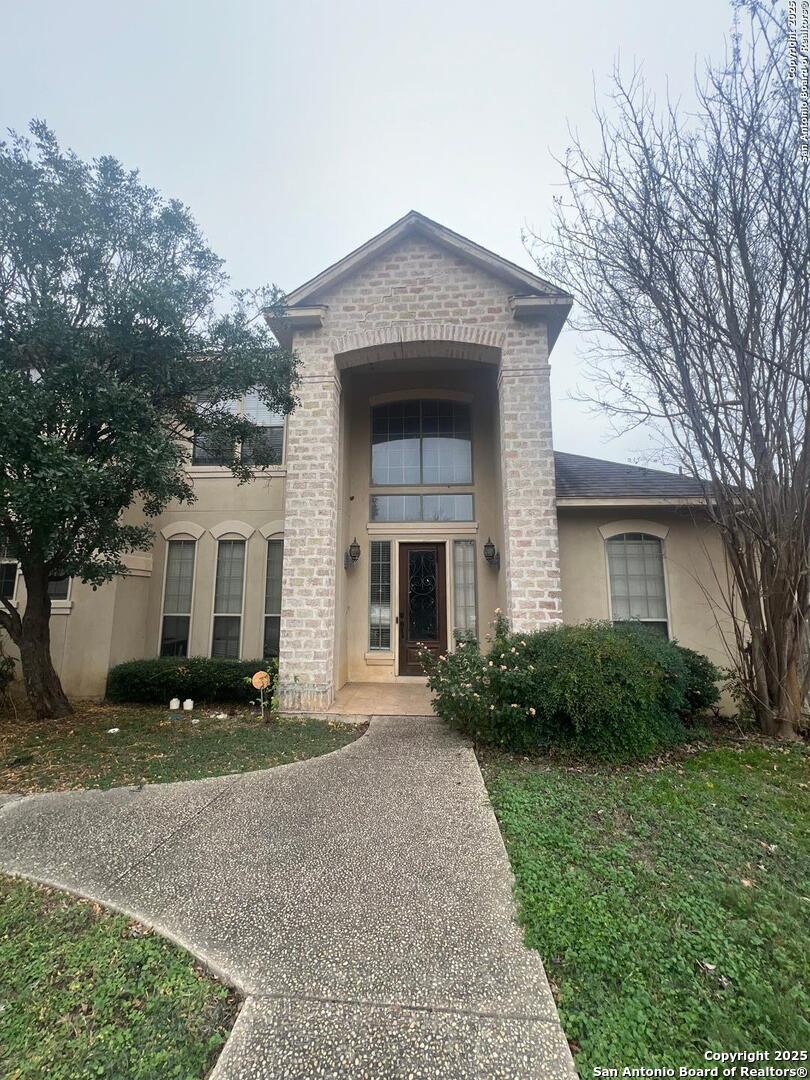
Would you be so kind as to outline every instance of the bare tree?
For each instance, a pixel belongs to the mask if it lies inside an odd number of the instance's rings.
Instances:
[[[580,327],[595,334],[590,352],[595,402],[625,424],[651,423],[663,434],[668,455],[704,484],[706,511],[722,533],[733,589],[728,608],[737,614],[737,671],[764,733],[794,739],[810,680],[804,643],[810,607],[810,549],[808,396],[810,392],[810,233],[807,143],[802,144],[800,95],[788,64],[788,25],[764,3],[736,4],[732,52],[722,65],[709,65],[696,82],[697,107],[689,113],[669,101],[660,108],[638,70],[628,80],[614,70],[608,109],[597,108],[599,144],[591,151],[576,134],[563,162],[567,194],[557,200],[553,236],[527,239],[542,270],[567,285],[580,301]]]

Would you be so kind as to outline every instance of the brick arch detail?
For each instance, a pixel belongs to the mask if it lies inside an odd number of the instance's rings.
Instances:
[[[380,347],[415,342],[457,343],[499,350],[503,349],[506,342],[506,333],[489,327],[460,323],[419,322],[391,324],[373,329],[361,329],[334,337],[329,345],[336,358],[343,354]]]

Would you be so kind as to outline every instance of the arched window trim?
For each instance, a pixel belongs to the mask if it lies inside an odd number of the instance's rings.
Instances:
[[[206,530],[196,523],[189,521],[178,521],[171,522],[161,528],[160,532],[162,537],[167,541],[173,539],[189,539],[197,541],[203,536]]]
[[[211,535],[217,540],[228,538],[241,539],[249,540],[255,531],[254,527],[242,521],[236,520],[227,520],[216,525],[210,528]]]
[[[651,535],[663,541],[668,537],[669,527],[659,523],[643,519],[622,519],[598,527],[604,540],[608,540],[620,534],[637,532]]]

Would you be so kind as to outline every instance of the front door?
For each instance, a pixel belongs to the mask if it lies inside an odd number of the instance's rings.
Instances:
[[[419,646],[423,646],[436,655],[446,652],[447,644],[446,621],[445,550],[444,544],[418,543],[400,544],[399,583],[399,675],[420,675],[424,673],[418,658]]]

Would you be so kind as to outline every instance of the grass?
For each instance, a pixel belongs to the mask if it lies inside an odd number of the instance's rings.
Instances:
[[[810,756],[804,747],[783,747],[758,741],[718,739],[649,764],[619,769],[593,766],[563,767],[546,759],[482,753],[482,765],[516,878],[516,897],[527,943],[541,953],[581,1075],[592,1075],[595,1066],[701,1066],[705,1050],[804,1049],[810,1044],[810,824],[807,811],[810,792]]]
[[[0,875],[0,1074],[7,1080],[97,1080],[102,1077],[142,1080],[176,1077],[186,1080],[206,1076],[228,1035],[237,1013],[238,999],[233,992],[203,972],[187,954],[127,918],[107,913],[97,905],[54,891]]]
[[[274,720],[266,724],[245,709],[216,720],[222,709],[216,706],[198,708],[193,715],[201,721],[194,726],[189,718],[172,719],[166,710],[149,707],[86,703],[75,703],[75,714],[63,720],[36,721],[21,714],[0,716],[0,791],[23,794],[88,787],[100,788],[193,779],[266,768],[330,752],[354,740],[364,730],[356,726],[315,720]],[[109,728],[119,728],[118,732],[110,735]]]

